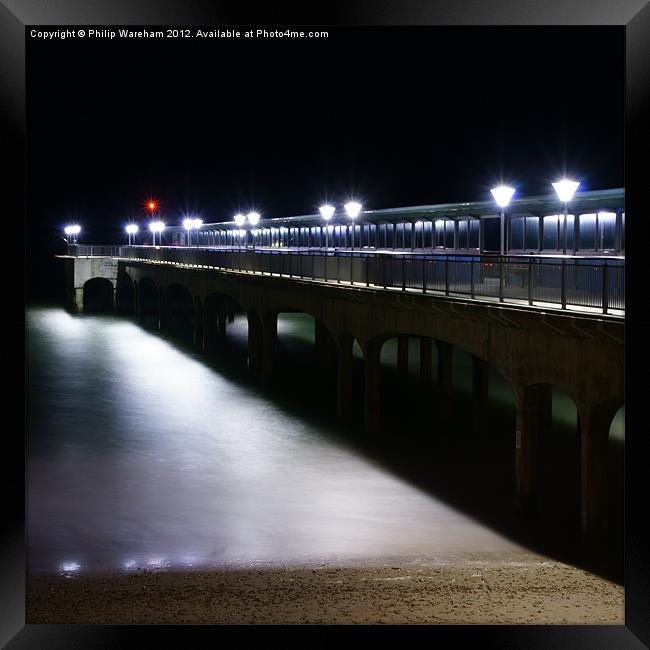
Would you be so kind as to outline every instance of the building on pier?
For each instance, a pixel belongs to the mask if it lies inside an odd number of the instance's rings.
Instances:
[[[237,226],[233,220],[203,224],[199,230],[190,231],[191,245],[210,247],[331,248],[363,250],[387,250],[435,253],[498,254],[500,250],[500,215],[493,201],[483,201],[361,211],[353,223],[340,209],[328,223],[318,214],[284,217],[263,217],[254,228]],[[505,213],[505,251],[510,255],[554,254],[624,256],[625,244],[625,191],[621,188],[575,193],[565,221],[564,206],[555,195],[528,197],[513,200]],[[184,246],[188,244],[188,233],[182,226],[167,225],[163,237],[163,245]]]

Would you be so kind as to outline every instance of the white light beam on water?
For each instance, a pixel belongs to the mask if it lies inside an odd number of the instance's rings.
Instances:
[[[31,365],[30,408],[41,415],[31,423],[28,465],[28,543],[30,568],[56,570],[63,556],[83,558],[83,571],[100,566],[124,571],[138,566],[163,567],[289,563],[390,556],[440,555],[480,549],[516,547],[499,536],[331,438],[326,429],[312,425],[257,392],[210,369],[204,362],[128,321],[110,317],[73,318],[59,310],[29,310],[28,319]],[[245,342],[246,328],[239,330]]]

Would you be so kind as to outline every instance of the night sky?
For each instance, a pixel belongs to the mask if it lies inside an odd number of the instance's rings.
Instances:
[[[489,188],[503,180],[515,185],[520,196],[551,192],[550,182],[566,172],[582,181],[581,190],[623,187],[624,67],[624,33],[622,28],[345,28],[330,29],[328,40],[177,39],[27,41],[27,186],[28,298],[45,300],[53,295],[54,280],[42,281],[54,253],[64,251],[59,229],[71,221],[82,224],[81,243],[122,242],[124,223],[131,218],[144,219],[142,204],[150,195],[160,199],[164,221],[178,224],[184,211],[198,212],[205,222],[230,219],[236,211],[255,208],[265,217],[313,213],[324,199],[339,204],[353,196],[370,209],[422,204],[490,199]]]

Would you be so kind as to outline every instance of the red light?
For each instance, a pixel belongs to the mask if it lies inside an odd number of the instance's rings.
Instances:
[[[142,203],[143,210],[152,214],[160,210],[160,203],[156,196],[148,195],[150,196],[146,196]]]

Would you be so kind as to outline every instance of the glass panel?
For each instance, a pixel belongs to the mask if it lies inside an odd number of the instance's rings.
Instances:
[[[469,244],[470,248],[479,248],[479,240],[480,224],[478,220],[473,219],[469,221],[470,235],[470,239]]]
[[[594,250],[595,246],[595,234],[596,214],[581,214],[579,217],[579,250]]]
[[[616,242],[616,214],[612,212],[601,212],[599,215],[599,226],[600,236],[599,249],[604,250],[615,250]]]
[[[450,220],[445,222],[446,237],[446,241],[445,246],[448,248],[454,248],[454,222]]]
[[[526,217],[526,230],[525,235],[526,239],[525,244],[525,249],[533,251],[537,251],[539,247],[539,217]]]
[[[511,221],[511,233],[510,250],[522,250],[524,246],[524,218],[513,218]]]
[[[544,227],[544,233],[543,250],[557,250],[558,246],[557,228],[558,222],[557,215],[544,216],[543,229]]]
[[[444,220],[435,220],[435,228],[436,238],[435,245],[438,247],[444,247]]]
[[[468,233],[468,220],[462,220],[458,222],[458,229],[459,237],[458,248],[464,249],[468,247],[467,239]]]
[[[624,251],[625,247],[625,213],[622,213],[621,219],[622,223],[621,230],[621,246]]]

